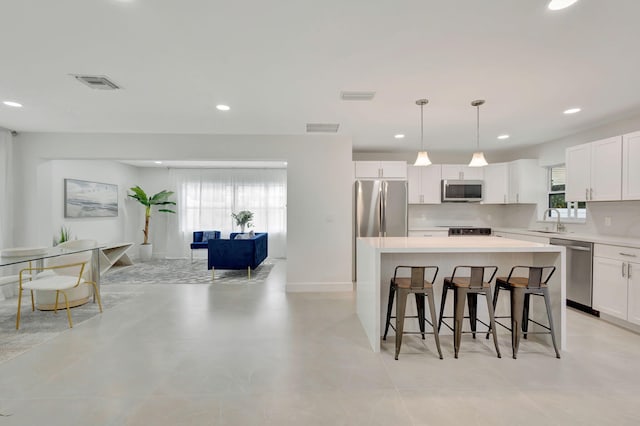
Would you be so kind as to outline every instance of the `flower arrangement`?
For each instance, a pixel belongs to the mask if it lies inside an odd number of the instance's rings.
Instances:
[[[237,225],[241,228],[241,232],[244,234],[246,226],[248,228],[252,226],[251,222],[253,218],[253,213],[247,210],[243,210],[236,213],[232,213],[232,217],[235,219]]]

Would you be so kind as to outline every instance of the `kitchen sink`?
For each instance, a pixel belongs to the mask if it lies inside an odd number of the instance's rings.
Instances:
[[[560,234],[561,232],[545,230],[533,229],[528,229],[529,232],[533,232],[549,234]]]

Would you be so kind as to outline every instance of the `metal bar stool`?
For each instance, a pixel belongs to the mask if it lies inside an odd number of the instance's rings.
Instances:
[[[439,335],[436,325],[436,319],[433,289],[433,284],[440,268],[436,266],[397,266],[394,271],[394,275],[390,283],[389,297],[384,336],[382,337],[385,341],[390,325],[395,331],[395,358],[397,361],[400,350],[403,334],[421,334],[423,339],[425,339],[425,334],[433,334],[440,359],[443,359],[439,339]],[[417,316],[405,316],[407,298],[412,292],[415,296],[417,311]],[[420,332],[410,332],[404,331],[404,322],[405,318],[417,318],[419,323]],[[425,316],[425,297],[428,299],[431,321],[427,320]],[[398,277],[398,271],[409,268],[411,273],[410,277]],[[425,271],[429,269],[435,270],[431,281],[425,280]],[[396,316],[391,315],[393,304],[393,300],[396,292],[399,294],[396,303]],[[434,331],[429,333],[425,332],[425,322],[431,326]],[[391,318],[396,318],[396,323],[395,328],[391,323]]]
[[[497,319],[506,318],[511,318],[511,328],[496,320],[496,323],[511,331],[513,358],[517,358],[521,333],[526,340],[528,334],[550,334],[557,358],[561,357],[556,342],[550,300],[547,283],[555,271],[555,266],[513,266],[507,278],[499,276],[496,280],[496,286],[493,299],[494,310],[496,308],[500,289],[510,291],[511,311],[510,316],[496,316]],[[530,295],[543,296],[548,319],[548,326],[529,318]],[[536,332],[528,331],[529,322],[533,322],[547,331]],[[515,270],[528,269],[528,277],[513,276]],[[546,273],[546,279],[542,279]],[[486,338],[488,339],[488,332]]]
[[[492,332],[496,351],[498,358],[501,358],[495,327],[494,311],[491,299],[491,283],[498,269],[496,266],[466,266],[460,265],[455,267],[451,277],[444,278],[444,285],[442,302],[442,306],[439,325],[444,324],[454,332],[454,348],[455,358],[459,358],[458,357],[462,333],[472,333],[474,338],[476,333],[476,323],[479,322],[488,328],[488,333]],[[453,328],[442,319],[444,318],[452,318],[443,316],[443,311],[447,289],[454,289],[454,323]],[[477,294],[484,294],[487,300],[487,308],[489,316],[489,325],[477,318]],[[464,315],[465,301],[469,306],[469,318],[472,331],[462,332],[462,324],[465,317]],[[458,269],[469,270],[469,276],[457,276]],[[486,269],[490,273],[490,277],[486,282],[484,279]]]

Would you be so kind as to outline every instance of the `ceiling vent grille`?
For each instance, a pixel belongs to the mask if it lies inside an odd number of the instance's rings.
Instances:
[[[78,75],[73,75],[77,80],[84,84],[93,89],[104,90],[113,90],[120,89],[120,87],[105,76]]]
[[[347,101],[372,101],[375,95],[375,92],[360,91],[341,91],[341,99]]]
[[[337,133],[339,126],[339,124],[327,123],[306,123],[306,131],[310,133],[320,132],[323,133]]]

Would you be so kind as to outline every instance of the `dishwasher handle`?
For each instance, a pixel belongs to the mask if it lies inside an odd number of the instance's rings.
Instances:
[[[569,246],[563,246],[567,248],[567,249],[571,249],[573,250],[590,252],[591,250],[590,248],[579,246],[575,246],[571,245]]]

